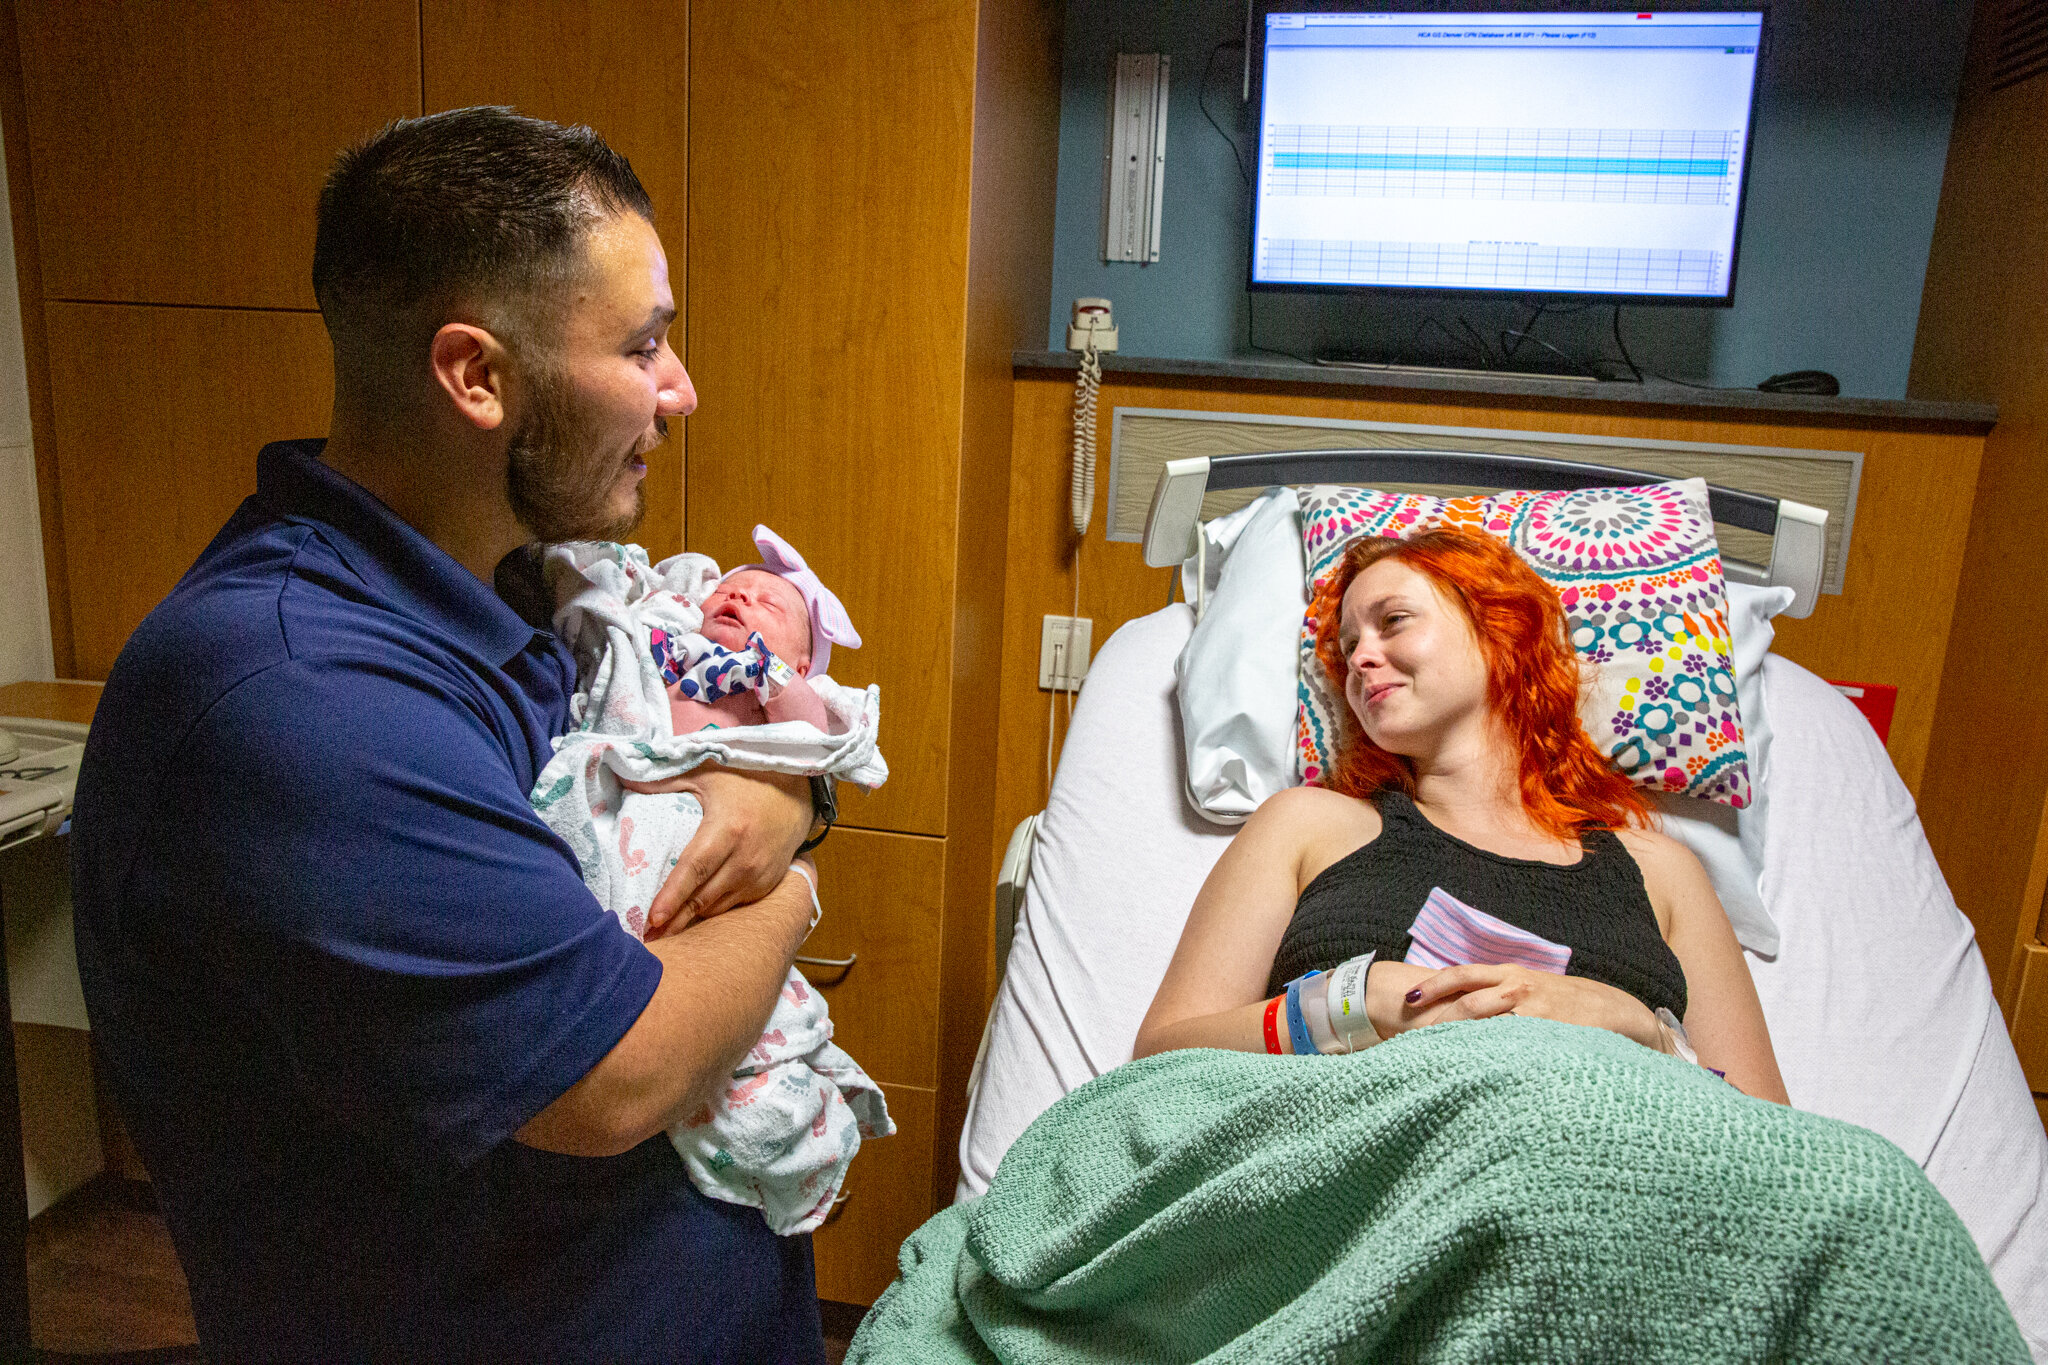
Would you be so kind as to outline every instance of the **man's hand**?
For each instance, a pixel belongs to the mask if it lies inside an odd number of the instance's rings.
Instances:
[[[734,906],[760,900],[780,884],[814,820],[808,778],[728,769],[707,764],[681,777],[657,785],[659,790],[692,792],[705,809],[703,822],[650,905],[646,938],[657,938],[681,914],[683,923],[724,912]]]

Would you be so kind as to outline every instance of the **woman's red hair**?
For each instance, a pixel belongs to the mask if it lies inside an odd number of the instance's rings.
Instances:
[[[1427,530],[1406,539],[1364,537],[1352,544],[1315,598],[1316,654],[1339,699],[1338,748],[1320,780],[1324,787],[1363,799],[1389,787],[1414,795],[1415,781],[1411,761],[1379,747],[1366,735],[1343,697],[1348,665],[1339,638],[1343,597],[1361,572],[1384,559],[1397,559],[1430,579],[1446,599],[1458,605],[1473,630],[1488,671],[1488,699],[1495,715],[1519,751],[1519,786],[1524,808],[1536,825],[1559,838],[1574,841],[1587,830],[1647,824],[1647,804],[1639,788],[1606,764],[1578,719],[1581,667],[1566,635],[1563,611],[1557,594],[1500,539],[1478,532],[1444,528]]]

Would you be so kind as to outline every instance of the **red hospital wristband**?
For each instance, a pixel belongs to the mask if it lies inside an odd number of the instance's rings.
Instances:
[[[1284,996],[1276,996],[1269,1002],[1264,1014],[1264,1040],[1267,1053],[1275,1055],[1282,1055],[1282,1050],[1278,1025],[1278,1013],[1284,1001]]]

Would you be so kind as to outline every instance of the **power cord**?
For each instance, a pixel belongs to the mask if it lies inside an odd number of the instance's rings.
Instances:
[[[1253,182],[1252,172],[1238,143],[1215,117],[1207,104],[1207,94],[1212,81],[1217,58],[1224,52],[1233,49],[1244,51],[1247,46],[1243,40],[1232,39],[1216,44],[1210,51],[1198,92],[1198,106],[1205,119],[1230,149],[1244,185],[1249,189]],[[1257,341],[1257,291],[1247,290],[1247,347],[1250,351],[1278,356],[1308,365],[1314,365],[1313,359],[1287,350],[1263,345]]]
[[[1242,50],[1246,47],[1242,40],[1229,40],[1216,45],[1210,52],[1198,93],[1198,106],[1206,119],[1231,149],[1242,180],[1249,187],[1253,178],[1236,139],[1229,134],[1210,112],[1206,102],[1206,95],[1212,80],[1216,59],[1223,51],[1235,48]]]

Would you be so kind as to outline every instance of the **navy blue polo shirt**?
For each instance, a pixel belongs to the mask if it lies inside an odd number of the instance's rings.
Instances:
[[[125,646],[107,683],[81,769],[72,837],[77,938],[85,995],[108,1081],[155,1184],[189,1280],[202,1343],[220,1359],[617,1360],[820,1360],[808,1238],[775,1238],[757,1212],[700,1197],[665,1135],[613,1159],[572,1158],[524,1147],[510,1135],[590,1070],[628,1030],[655,991],[662,967],[584,888],[573,853],[530,810],[526,797],[566,723],[574,666],[562,646],[354,483],[319,462],[320,441],[271,444],[259,456],[258,488]]]

